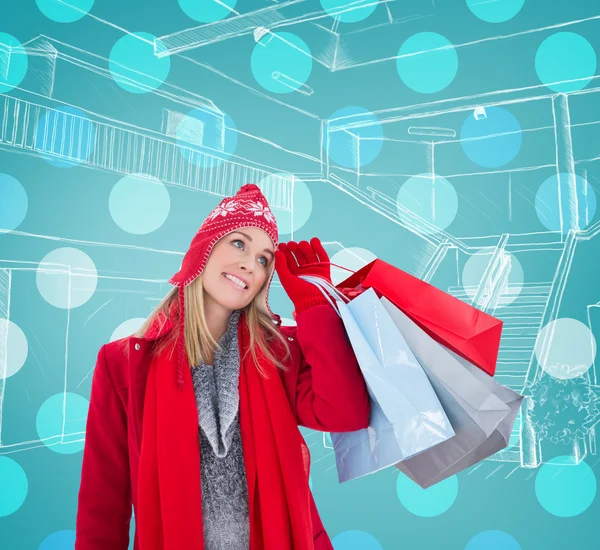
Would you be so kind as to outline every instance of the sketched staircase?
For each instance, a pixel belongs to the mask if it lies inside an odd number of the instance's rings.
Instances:
[[[525,384],[528,368],[534,349],[537,336],[541,327],[544,312],[552,286],[551,282],[523,284],[523,286],[509,285],[501,295],[495,310],[490,313],[503,321],[502,339],[498,357],[496,374],[495,378],[502,384],[516,391],[521,392]],[[449,293],[465,302],[471,303],[470,295],[475,292],[477,288],[450,287]]]
[[[504,306],[501,302],[493,314],[504,321],[501,345],[498,357],[496,378],[501,384],[505,385],[518,392],[522,392],[526,382],[528,368],[534,351],[537,336],[542,326],[544,313],[552,288],[552,282],[525,284],[516,298],[510,304],[510,290],[503,296],[504,302],[509,302]]]
[[[517,285],[507,282],[510,271],[510,257],[504,251],[509,235],[503,235],[495,249],[479,286],[475,287],[450,287],[449,293],[465,302],[473,304],[503,321],[502,339],[498,357],[495,378],[498,382],[522,394],[528,378],[534,353],[537,335],[545,322],[544,317],[552,293],[553,281],[530,283]],[[510,446],[490,458],[497,461],[521,462],[521,422],[518,416],[511,437]]]
[[[164,183],[199,190],[220,196],[232,196],[242,184],[259,181],[269,177],[263,191],[271,207],[290,210],[292,205],[292,192],[291,177],[270,173],[264,170],[233,161],[220,159],[216,150],[214,155],[191,148],[187,149],[188,160],[183,159],[181,146],[173,139],[154,131],[120,125],[115,121],[94,120],[91,124],[80,116],[23,100],[12,96],[0,95],[0,147],[12,147],[67,161],[71,160],[89,167],[124,174],[142,174],[158,179]],[[90,146],[89,156],[81,151],[82,143]]]

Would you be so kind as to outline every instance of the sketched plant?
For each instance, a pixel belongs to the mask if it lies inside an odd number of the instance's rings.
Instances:
[[[584,376],[580,376],[570,379],[558,379],[548,375],[543,375],[525,388],[525,393],[529,396],[528,403],[529,418],[540,439],[547,439],[556,444],[567,444],[577,439],[581,439],[587,436],[590,430],[600,419],[600,388],[591,386]]]

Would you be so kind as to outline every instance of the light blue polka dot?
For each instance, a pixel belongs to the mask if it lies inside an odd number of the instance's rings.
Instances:
[[[535,57],[535,69],[540,81],[550,89],[557,92],[570,92],[583,89],[587,86],[596,71],[596,54],[593,47],[584,37],[572,32],[559,32],[545,39],[539,47]]]
[[[410,512],[421,517],[432,517],[440,515],[447,511],[454,503],[458,494],[458,481],[456,475],[448,478],[426,489],[422,488],[409,478],[400,472],[397,479],[397,495],[402,505]]]
[[[53,533],[44,539],[44,541],[39,546],[38,550],[74,550],[75,544],[75,531],[67,530],[62,530]]]
[[[28,66],[28,57],[25,49],[19,41],[12,35],[0,32],[0,94],[5,93],[10,91],[21,83],[27,72]]]
[[[541,223],[548,229],[552,231],[561,231],[561,203],[562,207],[563,233],[567,233],[575,221],[571,212],[569,194],[569,178],[567,174],[562,174],[560,178],[556,175],[551,176],[544,181],[536,193],[535,202],[536,213]],[[597,198],[594,190],[585,179],[580,176],[575,176],[575,186],[577,197],[578,224],[580,229],[586,228],[593,221],[597,207]]]
[[[446,229],[454,220],[458,211],[458,199],[455,189],[445,178],[436,175],[433,177],[429,174],[420,174],[410,178],[402,186],[397,195],[397,204],[400,215],[404,216],[406,208],[426,221],[434,227],[422,227],[421,231],[426,234],[431,234]]]
[[[442,35],[431,32],[422,32],[412,36],[403,43],[398,53],[397,66],[397,71],[404,84],[416,92],[428,94],[439,92],[447,87],[455,78],[458,68],[458,57],[456,51],[450,42]]]
[[[556,517],[574,517],[586,511],[593,502],[597,492],[597,481],[594,473],[584,461],[575,466],[572,456],[557,457],[542,465],[536,477],[535,484],[535,490],[538,501],[545,510]]]
[[[492,23],[498,23],[508,21],[517,15],[523,7],[525,0],[466,0],[468,7],[475,16],[484,21]]]
[[[289,174],[281,173],[268,176],[262,180],[257,184],[263,193],[268,195],[268,189],[278,187],[282,178],[294,179],[294,187],[292,201],[292,211],[274,207],[272,209],[277,221],[279,233],[281,235],[290,234],[294,231],[298,230],[304,226],[311,216],[313,205],[312,195],[307,185],[303,181],[298,178],[294,178]]]
[[[332,17],[339,20],[344,23],[352,23],[362,21],[371,15],[378,6],[378,2],[373,0],[320,0],[323,9]],[[341,11],[348,7],[349,11]]]
[[[4,517],[10,515],[19,509],[25,501],[28,491],[28,482],[26,474],[20,465],[14,460],[5,456],[0,456],[0,486],[2,489],[0,492],[0,517]]]
[[[487,531],[484,531],[471,538],[464,550],[521,550],[520,544],[510,535],[502,531],[496,530],[491,530]]]
[[[344,247],[330,258],[332,264],[331,271],[332,284],[337,285],[345,281],[352,273],[347,270],[357,271],[377,258],[375,254],[369,250],[359,247]]]
[[[18,180],[7,174],[0,173],[0,228],[11,230],[16,229],[22,222],[27,214],[28,206],[28,198],[25,190]]]
[[[383,147],[383,129],[378,118],[371,112],[361,107],[349,106],[338,110],[329,117],[329,131],[327,135],[328,145],[328,156],[334,162],[343,167],[356,169],[367,165],[377,158]],[[322,146],[327,149],[327,142]]]
[[[225,113],[205,109],[195,108],[182,117],[177,126],[176,135],[177,144],[183,157],[193,164],[205,168],[210,168],[218,166],[235,152],[238,141],[238,135],[237,128],[232,118]]]
[[[57,167],[68,168],[75,166],[88,160],[95,146],[96,134],[96,126],[82,110],[69,106],[64,106],[49,111],[39,119],[36,128],[36,148],[44,160]]]
[[[348,530],[339,534],[332,539],[332,544],[335,550],[383,550],[383,546],[379,542],[374,536],[364,531],[358,530]]]
[[[164,184],[158,180],[132,175],[128,175],[119,180],[112,189],[109,198],[109,210],[114,221],[122,229],[130,233],[139,235],[151,233],[161,227],[166,220],[170,211],[170,198],[169,193]]]
[[[262,37],[254,47],[251,57],[251,70],[256,80],[263,88],[274,93],[283,94],[293,92],[307,82],[312,70],[312,57],[308,45],[300,38],[292,33],[284,32],[269,33]]]
[[[60,454],[72,454],[83,450],[84,446],[85,429],[89,405],[89,401],[82,396],[71,392],[67,392],[54,395],[47,399],[38,410],[36,421],[36,427],[39,438],[50,450]]]
[[[109,58],[109,67],[114,81],[121,87],[129,92],[138,94],[150,92],[163,84],[170,72],[170,56],[160,58],[155,55],[155,43],[156,37],[151,34],[143,32],[137,32],[120,38],[112,48]],[[157,52],[166,51],[165,46],[159,39],[156,43]]]
[[[85,16],[91,9],[95,0],[69,0],[65,1],[57,0],[36,0],[37,5],[40,10],[45,16],[54,21],[62,23],[68,23],[76,21]]]
[[[512,113],[502,107],[486,107],[486,117],[477,119],[470,113],[462,124],[460,136],[462,149],[470,160],[481,167],[494,168],[504,166],[514,159],[520,150],[522,142],[522,130],[519,123]]]
[[[209,23],[224,19],[231,13],[238,0],[220,0],[217,2],[214,0],[178,0],[180,6],[186,15],[196,21],[204,23]]]

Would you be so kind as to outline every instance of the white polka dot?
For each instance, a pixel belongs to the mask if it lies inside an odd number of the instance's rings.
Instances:
[[[576,319],[568,318],[560,318],[548,323],[540,332],[536,340],[535,351],[536,357],[541,367],[550,375],[556,378],[565,380],[575,378],[586,372],[593,364],[596,354],[596,342],[594,336],[588,327]]]
[[[431,225],[420,224],[419,231],[425,234],[432,234],[445,229],[452,224],[458,214],[458,196],[452,184],[443,177],[426,173],[422,173],[411,177],[401,187],[397,195],[397,207],[400,216],[416,214]]]
[[[13,375],[19,371],[25,363],[28,353],[28,345],[26,337],[20,327],[11,321],[4,319],[0,319],[0,339],[4,339],[6,343],[6,363],[4,357],[0,357],[0,380],[5,379]]]
[[[367,249],[356,247],[342,249],[330,258],[331,262],[342,266],[352,270],[357,271],[378,257]],[[331,270],[332,281],[335,286],[351,276],[351,272],[332,266]]]
[[[94,294],[97,286],[98,277],[95,265],[89,256],[80,250],[68,247],[56,249],[46,255],[39,264],[36,275],[36,280],[38,291],[47,302],[58,308],[65,309],[78,307],[86,303]]]
[[[112,342],[132,335],[139,330],[146,320],[145,318],[132,318],[121,323],[113,332],[111,336],[109,341]]]
[[[313,202],[312,195],[306,183],[290,174],[280,173],[266,176],[257,184],[261,191],[267,196],[271,195],[273,190],[281,189],[284,186],[291,186],[293,181],[293,195],[291,199],[292,206],[291,210],[272,207],[273,212],[276,217],[279,233],[280,235],[289,234],[302,228],[307,222],[311,215],[313,207]]]
[[[472,255],[466,263],[463,269],[462,282],[465,291],[471,300],[475,299],[480,284],[487,267],[492,257],[492,252],[488,250],[481,250]],[[502,294],[498,306],[503,307],[507,306],[513,302],[518,297],[521,292],[523,287],[524,277],[522,266],[516,257],[508,252],[504,251],[499,261],[510,267],[508,278],[508,286]],[[483,306],[490,296],[484,291],[477,300],[475,305]]]
[[[127,175],[119,180],[112,189],[109,199],[109,208],[111,216],[117,225],[126,232],[138,235],[151,233],[161,227],[168,217],[170,210],[170,195],[165,185],[157,179],[139,175]]]

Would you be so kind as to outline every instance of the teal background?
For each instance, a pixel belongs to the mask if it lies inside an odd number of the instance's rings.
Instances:
[[[398,22],[390,26],[384,3],[364,18],[321,19],[274,30],[295,34],[313,52],[312,68],[297,50],[278,50],[276,66],[262,66],[256,79],[253,73],[253,50],[261,47],[250,34],[172,55],[165,83],[161,81],[167,63],[147,58],[150,44],[112,49],[127,32],[160,37],[202,24],[187,16],[176,0],[94,1],[89,15],[70,22],[52,21],[33,0],[6,0],[0,4],[0,30],[25,45],[27,59],[12,56],[12,70],[25,75],[16,87],[7,84],[6,49],[0,33],[0,120],[10,120],[17,99],[52,110],[48,120],[64,121],[55,111],[73,107],[84,113],[75,132],[103,122],[180,145],[188,140],[180,133],[167,135],[166,109],[204,121],[204,143],[171,160],[167,209],[164,189],[145,179],[134,184],[137,196],[118,184],[126,174],[140,171],[131,164],[115,171],[92,169],[90,143],[84,136],[69,162],[57,159],[61,149],[42,152],[10,143],[0,127],[0,212],[0,319],[8,318],[22,330],[29,350],[24,365],[0,385],[0,549],[72,550],[83,445],[85,413],[97,352],[123,321],[145,318],[163,295],[195,231],[226,190],[258,179],[269,193],[279,221],[282,240],[319,238],[353,270],[369,258],[354,262],[344,250],[360,248],[440,287],[467,301],[489,261],[509,252],[518,263],[491,312],[506,321],[497,378],[527,395],[523,436],[519,421],[509,450],[423,492],[393,468],[339,485],[333,451],[324,434],[302,429],[312,453],[311,481],[316,502],[336,550],[454,549],[593,549],[598,545],[595,425],[600,417],[600,400],[594,364],[575,380],[557,382],[544,374],[534,350],[540,328],[557,319],[576,319],[597,341],[600,330],[598,271],[600,252],[596,199],[600,191],[600,90],[596,90],[600,47],[600,15],[598,1],[503,0],[489,4],[460,0],[389,2],[388,8]],[[569,197],[568,181],[555,175],[569,170],[561,140],[557,154],[556,115],[562,113],[557,92],[566,92],[577,191]],[[455,129],[455,140],[435,146],[436,183],[432,186],[430,145],[410,130],[416,127]],[[421,33],[434,33],[433,48],[449,42],[456,49],[433,52],[420,64],[417,57],[394,58],[431,44]],[[289,319],[293,308],[276,280],[270,293],[272,310]],[[290,17],[324,10],[317,0],[305,0],[292,9]],[[284,67],[299,89],[263,80]],[[64,246],[76,250],[42,267],[59,274],[39,273],[45,256]],[[488,129],[473,127],[473,107],[486,104]],[[577,367],[579,350],[561,344],[561,362]],[[487,260],[474,273],[463,272],[469,258],[481,251]],[[274,4],[265,0],[251,0],[234,5],[242,13]],[[69,281],[77,307],[57,307]],[[114,81],[114,61],[146,72],[117,71],[128,83]],[[334,59],[332,30],[340,35],[335,72],[324,66]],[[574,83],[545,86],[539,75],[555,75],[558,81],[581,79]],[[59,52],[54,80],[47,77],[53,49]],[[295,180],[294,200],[276,190]],[[83,252],[92,263],[68,265],[69,256],[87,262]],[[329,10],[345,4],[339,0],[322,4]],[[106,150],[107,142],[95,141],[94,152]],[[187,171],[185,163],[196,166],[201,172]],[[440,178],[442,192],[431,195]],[[93,3],[71,1],[87,9]],[[220,16],[212,9],[205,20]],[[116,223],[129,215],[129,225]]]

